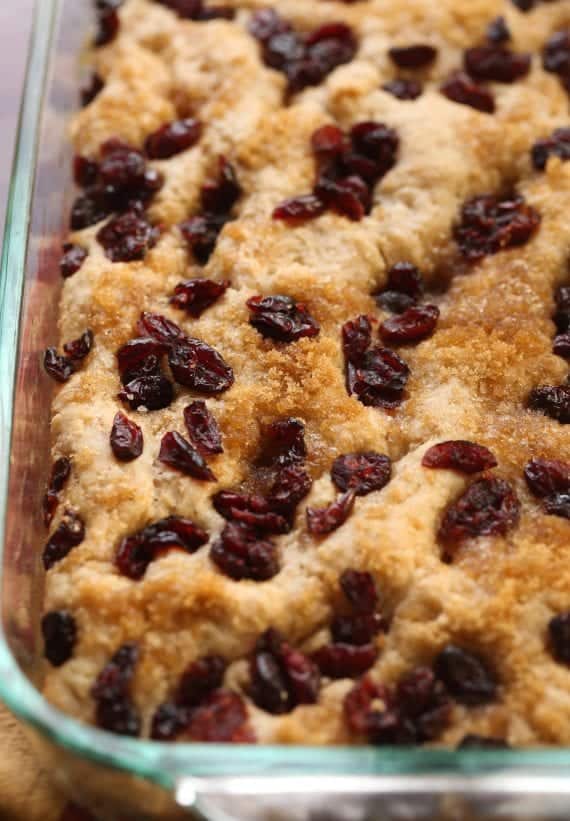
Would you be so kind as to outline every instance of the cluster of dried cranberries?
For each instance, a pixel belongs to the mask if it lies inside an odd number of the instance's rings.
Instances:
[[[548,40],[545,45],[543,53],[543,65],[545,70],[558,76],[565,90],[570,93],[570,29],[563,29],[553,34]]]
[[[379,610],[379,599],[374,579],[370,573],[347,568],[340,576],[340,584],[347,606],[346,611],[334,618],[331,624],[332,643],[325,645],[317,650],[312,657],[323,675],[333,679],[357,677],[367,671],[374,663],[378,654],[374,641],[376,635],[386,627],[385,622]]]
[[[349,395],[354,394],[364,405],[389,409],[393,409],[399,406],[403,400],[404,390],[410,375],[409,368],[405,361],[390,349],[378,346],[371,347],[372,335],[371,323],[367,316],[363,315],[345,324],[342,329],[342,344],[346,366],[346,384]]]
[[[63,383],[68,381],[72,375],[76,372],[78,364],[90,353],[93,343],[93,333],[88,329],[77,339],[64,344],[64,355],[59,355],[55,347],[50,347],[45,350],[44,355],[44,367],[47,373],[56,381]]]
[[[317,176],[312,193],[288,199],[274,209],[273,218],[292,223],[314,218],[328,210],[332,210],[352,220],[359,220],[370,211],[373,188],[395,164],[399,146],[399,138],[396,132],[384,124],[372,121],[366,121],[355,124],[347,135],[339,128],[333,124],[322,126],[313,133],[311,141],[316,163]]]
[[[200,657],[186,669],[171,700],[160,705],[153,716],[151,726],[151,737],[156,740],[169,741],[182,734],[192,741],[212,742],[252,743],[255,739],[248,723],[247,709],[243,700],[237,693],[222,688],[227,663],[222,657],[215,655]]]
[[[290,712],[299,705],[316,703],[320,686],[320,676],[318,668],[304,653],[295,649],[274,629],[268,629],[258,639],[249,661],[250,675],[250,695],[254,703],[262,709],[272,714],[281,714]]]
[[[232,210],[241,195],[242,190],[233,167],[225,157],[221,156],[219,160],[218,176],[216,181],[207,183],[201,188],[201,212],[180,224],[181,233],[191,249],[195,260],[203,266],[207,263],[215,247],[218,236],[225,224],[232,219]]]
[[[117,734],[137,737],[140,733],[141,727],[141,718],[138,710],[132,700],[130,689],[131,683],[139,657],[139,649],[135,643],[125,643],[116,652],[98,675],[91,689],[91,695],[96,703],[95,717],[97,725],[101,728]]]
[[[349,26],[341,22],[333,22],[322,25],[305,36],[298,32],[273,9],[267,8],[257,11],[252,15],[249,25],[249,31],[261,44],[264,63],[269,66],[285,74],[290,92],[297,92],[308,86],[317,85],[335,68],[352,60],[357,50],[357,41]]]
[[[148,410],[157,410],[168,406],[173,400],[173,384],[163,373],[161,362],[163,356],[167,354],[172,376],[177,383],[207,395],[216,395],[230,388],[234,381],[233,370],[216,350],[201,340],[187,336],[178,325],[161,315],[142,312],[137,328],[141,336],[131,340],[121,347],[117,353],[119,371],[124,388],[118,396],[134,409],[144,407]]]
[[[115,563],[121,574],[136,581],[142,578],[151,562],[173,549],[181,550],[190,553],[194,553],[208,541],[208,534],[192,521],[178,516],[170,516],[156,522],[133,534],[124,538],[119,545],[115,558]]]
[[[454,71],[440,87],[440,91],[450,100],[486,113],[495,113],[495,99],[490,90],[480,83],[493,82],[504,84],[510,84],[528,75],[531,65],[531,55],[527,53],[516,53],[505,45],[510,39],[510,32],[503,17],[499,17],[492,21],[487,30],[487,43],[465,51],[463,70]]]
[[[99,161],[81,156],[75,157],[74,172],[76,183],[86,191],[74,201],[70,223],[72,230],[80,230],[99,223],[110,215],[116,215],[98,231],[97,237],[109,259],[114,262],[127,262],[143,259],[146,253],[158,240],[160,230],[150,225],[143,212],[163,183],[162,175],[154,169],[148,167],[143,153],[119,139],[111,138],[101,145],[101,157]]]
[[[532,493],[542,500],[544,509],[546,513],[564,518],[570,519],[570,463],[557,460],[537,459],[528,462],[524,469],[524,475],[528,486]]]
[[[432,45],[419,43],[403,47],[394,47],[389,50],[389,56],[392,62],[399,68],[405,70],[414,70],[423,69],[431,65],[437,57],[437,51]],[[415,78],[399,77],[384,84],[381,88],[401,100],[413,100],[418,98],[423,90],[421,82]]]
[[[375,683],[368,675],[360,680],[347,695],[344,702],[344,712],[349,727],[354,733],[366,737],[372,744],[415,744],[435,740],[450,723],[453,700],[469,706],[489,703],[495,698],[497,686],[494,676],[478,656],[449,643],[434,660],[433,668],[417,667],[401,678],[393,688]]]
[[[273,423],[266,431],[264,448],[257,466],[265,487],[261,492],[253,493],[225,490],[218,492],[213,498],[214,507],[228,522],[211,548],[211,559],[224,573],[235,580],[248,579],[262,581],[272,578],[279,570],[276,548],[269,536],[288,532],[292,526],[297,506],[310,490],[312,481],[304,466],[306,451],[304,440],[304,424],[295,418],[286,418]]]
[[[333,464],[331,475],[334,484],[342,492],[334,501],[324,508],[307,508],[306,513],[308,531],[314,535],[326,535],[333,531],[345,522],[353,508],[356,496],[363,496],[376,490],[382,489],[388,482],[391,476],[391,460],[386,456],[372,451],[349,454],[338,457]]]
[[[527,204],[522,196],[517,194],[502,196],[488,194],[475,197],[464,204],[461,211],[460,220],[454,227],[454,237],[463,256],[472,263],[488,256],[510,248],[526,244],[538,229],[541,221],[540,214],[531,206]]]

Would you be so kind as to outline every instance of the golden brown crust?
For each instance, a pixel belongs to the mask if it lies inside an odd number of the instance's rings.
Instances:
[[[247,677],[244,660],[258,635],[272,625],[296,644],[312,650],[326,639],[341,572],[349,566],[373,572],[392,621],[372,675],[389,683],[417,664],[428,664],[448,640],[465,644],[493,661],[501,684],[498,702],[488,707],[456,708],[442,743],[455,744],[467,733],[504,736],[514,745],[570,743],[570,671],[553,660],[544,643],[548,619],[570,605],[569,521],[544,514],[523,483],[523,466],[533,456],[570,460],[569,428],[523,407],[529,390],[539,383],[560,384],[568,369],[551,351],[554,289],[566,279],[569,254],[570,164],[552,158],[545,174],[532,171],[529,152],[533,142],[568,122],[568,99],[556,77],[543,71],[536,55],[529,78],[511,85],[493,85],[498,110],[493,117],[449,101],[437,92],[440,81],[461,63],[462,50],[481,41],[490,19],[505,14],[517,49],[538,52],[551,33],[570,23],[567,1],[545,4],[525,17],[508,0],[411,0],[406,3],[372,0],[351,4],[289,0],[270,4],[304,31],[330,20],[346,20],[361,42],[357,58],[283,105],[284,76],[262,65],[257,44],[245,29],[250,11],[270,3],[239,1],[236,21],[184,22],[152,0],[125,0],[119,39],[94,54],[95,67],[105,79],[105,89],[72,123],[75,151],[95,155],[104,140],[115,135],[139,147],[150,132],[179,115],[195,114],[206,124],[201,142],[178,157],[155,163],[167,180],[148,213],[165,227],[160,241],[141,263],[110,263],[95,238],[96,227],[71,237],[89,249],[89,258],[63,288],[59,335],[65,342],[91,327],[96,345],[85,366],[57,393],[52,424],[54,454],[72,457],[73,474],[61,505],[79,510],[86,523],[86,540],[47,574],[46,610],[69,608],[76,617],[80,636],[73,659],[47,675],[45,694],[55,705],[89,722],[94,718],[89,690],[97,673],[120,644],[133,639],[142,646],[133,691],[147,728],[154,708],[171,694],[185,666],[200,655],[218,652],[232,662],[227,681],[240,688]],[[257,451],[261,427],[285,415],[303,419],[314,487],[298,512],[294,531],[277,539],[283,570],[270,582],[233,582],[213,567],[206,546],[192,556],[175,550],[152,564],[140,582],[119,575],[112,560],[121,537],[174,512],[189,516],[214,536],[223,526],[209,499],[217,489],[239,485]],[[146,438],[143,456],[128,465],[114,461],[107,441],[113,417],[120,407],[115,351],[132,336],[141,309],[165,314],[189,333],[215,346],[235,370],[235,386],[209,403],[223,431],[225,453],[210,461],[219,483],[202,483],[175,473],[156,460],[164,432],[183,429],[182,412],[192,393],[183,388],[169,409],[136,416]],[[405,259],[419,265],[442,313],[434,337],[401,352],[412,369],[405,402],[392,414],[364,406],[345,392],[340,325],[362,313],[380,314],[370,294],[385,283],[388,266]],[[387,123],[400,134],[401,150],[396,167],[375,187],[372,213],[357,223],[330,212],[295,229],[271,219],[272,210],[282,199],[310,190],[314,174],[309,135],[331,120],[344,127],[368,118]],[[505,536],[482,537],[460,549],[451,565],[442,563],[436,534],[443,512],[471,480],[453,472],[423,469],[420,459],[429,445],[445,439],[468,439],[488,446],[498,458],[496,474],[513,482],[522,504],[520,523]],[[450,230],[464,201],[478,194],[503,190],[515,184],[543,218],[539,232],[525,247],[499,253],[468,267],[459,261]],[[334,495],[329,466],[337,455],[361,450],[390,454],[395,475],[385,489],[358,500],[347,523],[322,541],[306,533],[304,507],[325,505]],[[221,153],[232,159],[244,191],[235,221],[227,224],[205,269],[192,263],[176,224],[197,210],[200,185],[212,176]],[[324,685],[319,704],[274,717],[248,704],[259,741],[290,743],[350,743],[342,717],[342,699],[352,684],[345,680]],[[305,302],[322,327],[319,336],[282,347],[262,338],[249,324],[245,300],[256,293],[289,295]],[[422,74],[427,90],[416,102],[401,102],[379,88],[396,74],[386,55],[390,45],[427,41],[438,47],[438,62]],[[179,280],[202,275],[232,283],[225,295],[197,321],[167,304]]]

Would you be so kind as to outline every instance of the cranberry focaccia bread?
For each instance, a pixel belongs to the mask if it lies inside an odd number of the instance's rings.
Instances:
[[[570,347],[570,128],[570,1],[407,0],[235,2],[222,6],[204,0],[97,0],[93,71],[72,127],[78,195],[71,212],[71,234],[62,258],[61,345],[45,352],[46,371],[61,383],[53,405],[53,469],[44,503],[46,594],[43,622],[49,700],[69,714],[117,733],[167,740],[321,744],[353,743],[517,746],[570,743],[570,387],[567,382]]]

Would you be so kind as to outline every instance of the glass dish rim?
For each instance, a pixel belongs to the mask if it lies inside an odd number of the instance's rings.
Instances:
[[[9,647],[4,632],[0,629],[0,698],[13,713],[45,737],[82,758],[147,779],[171,791],[184,776],[209,777],[227,775],[285,776],[341,774],[367,776],[436,774],[459,778],[482,775],[499,770],[557,776],[570,769],[570,748],[519,750],[450,750],[407,748],[277,746],[165,743],[120,737],[79,722],[52,707],[25,677]],[[45,91],[59,13],[63,7],[63,0],[36,0],[29,54],[6,216],[0,274],[0,404],[0,514],[3,532],[6,518],[16,366],[19,349],[19,330],[39,137]],[[0,565],[3,559],[4,542],[0,544]]]

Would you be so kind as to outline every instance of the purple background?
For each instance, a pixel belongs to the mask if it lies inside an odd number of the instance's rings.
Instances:
[[[3,231],[7,191],[10,177],[14,143],[27,54],[32,15],[33,0],[0,0],[0,230]]]

